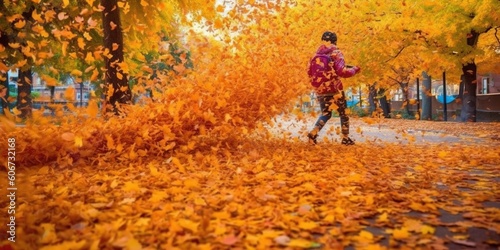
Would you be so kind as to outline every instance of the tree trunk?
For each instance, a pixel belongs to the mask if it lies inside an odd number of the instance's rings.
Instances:
[[[112,106],[105,108],[118,114],[118,104],[131,104],[131,90],[128,81],[127,74],[121,70],[120,65],[124,61],[123,50],[123,37],[120,19],[120,11],[117,5],[117,0],[101,0],[101,4],[104,8],[103,15],[104,45],[109,51],[111,58],[106,58],[105,90],[106,102]]]
[[[4,115],[4,112],[8,112],[9,108],[8,98],[9,96],[9,90],[8,86],[9,86],[8,74],[3,72],[2,71],[1,76],[5,79],[1,81],[0,86],[0,105],[1,109],[0,111],[0,115]],[[6,108],[7,110],[7,111],[5,110]]]
[[[5,79],[1,81],[0,85],[3,85],[7,90],[6,95],[7,96],[3,97],[7,99],[9,96],[9,84],[8,73],[1,72],[1,74],[0,78],[5,78]]]
[[[377,109],[377,92],[375,86],[377,85],[375,84],[371,85],[369,85],[369,94],[368,98],[369,104],[369,111],[373,116],[373,111],[374,113]]]
[[[49,86],[50,94],[50,103],[54,103],[55,91],[55,86]]]
[[[422,85],[423,89],[422,90],[423,94],[421,95],[422,105],[422,111],[421,120],[432,120],[432,99],[431,92],[432,84],[431,77],[425,72],[422,73],[423,79]]]
[[[410,84],[403,82],[399,82],[401,88],[403,93],[403,105],[405,109],[406,115],[410,115],[410,111],[409,98],[408,85]]]
[[[19,70],[18,80],[17,82],[18,88],[17,105],[17,109],[21,112],[18,117],[24,119],[31,117],[32,111],[32,100],[31,96],[32,84],[32,80],[33,80],[31,68],[24,71]]]
[[[380,101],[380,105],[383,111],[384,116],[385,118],[389,118],[390,116],[390,106],[388,102],[387,98],[385,94],[385,89],[380,89],[379,92],[379,96],[381,96]]]
[[[464,89],[463,92],[462,106],[461,115],[461,121],[466,122],[476,122],[476,86],[477,88],[476,79],[476,63],[470,63],[462,67],[463,74],[462,76]]]
[[[473,61],[463,65],[462,70],[463,74],[462,79],[464,90],[463,88],[462,104],[461,117],[461,121],[466,122],[476,122],[476,103],[477,73],[477,69],[476,65],[474,61]],[[467,39],[467,44],[472,47],[476,46],[480,34],[472,30],[470,35],[469,33]]]

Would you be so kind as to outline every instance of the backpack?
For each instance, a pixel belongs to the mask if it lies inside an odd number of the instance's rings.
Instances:
[[[333,67],[332,66],[332,60],[330,56],[325,54],[317,54],[310,60],[309,65],[308,73],[310,80],[311,86],[317,88],[323,84],[323,83],[327,82],[331,79]]]

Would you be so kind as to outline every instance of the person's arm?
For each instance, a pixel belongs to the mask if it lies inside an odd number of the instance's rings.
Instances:
[[[360,68],[356,66],[350,67],[346,67],[343,54],[339,51],[338,51],[332,55],[332,58],[334,62],[334,69],[336,74],[340,77],[346,78],[354,76],[358,71],[359,73]]]

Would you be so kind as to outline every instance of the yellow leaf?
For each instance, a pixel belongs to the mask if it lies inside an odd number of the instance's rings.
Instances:
[[[469,239],[469,235],[453,235],[453,239],[460,240],[465,240]]]
[[[199,182],[197,181],[199,180],[193,179],[188,179],[184,181],[184,186],[188,188],[199,188],[200,186]]]
[[[63,0],[63,8],[67,7],[69,4],[69,0]]]
[[[66,100],[73,101],[75,98],[75,89],[71,86],[69,87],[65,90],[64,96]]]
[[[142,250],[142,246],[138,240],[132,237],[130,238],[129,238],[125,246],[125,249],[130,250]]]
[[[194,203],[197,205],[201,206],[205,206],[207,205],[204,199],[197,197],[199,198],[195,198]]]
[[[66,56],[67,54],[67,48],[69,44],[69,42],[65,41],[63,41],[62,44],[61,49],[63,56]]]
[[[394,238],[399,240],[408,238],[409,236],[409,234],[406,228],[402,227],[404,228],[398,229],[394,229],[392,233],[392,234]]]
[[[435,230],[436,229],[432,227],[427,225],[423,225],[421,228],[421,233],[424,234],[434,234]]]
[[[180,219],[178,222],[181,227],[189,230],[193,233],[196,234],[197,232],[199,223],[196,223],[192,221],[185,219]]]
[[[27,59],[23,60],[21,60],[17,62],[16,66],[19,68],[20,68],[27,64]]]
[[[0,62],[0,70],[4,71],[5,72],[9,70],[9,68],[2,62]]]
[[[374,196],[372,195],[368,195],[365,200],[367,206],[369,206],[373,205],[374,201]]]
[[[335,221],[335,216],[332,214],[330,214],[328,215],[322,220],[328,223],[333,224]]]
[[[378,244],[371,244],[367,245],[368,246],[361,248],[364,250],[383,250],[388,249],[384,246],[382,246]]]
[[[89,6],[93,6],[95,0],[86,0],[86,1]]]
[[[56,245],[44,246],[38,249],[42,250],[50,250],[69,249],[83,249],[86,244],[87,244],[86,240],[82,240],[80,241],[65,241]]]
[[[425,169],[423,166],[419,165],[418,165],[413,168],[417,171],[424,171]]]
[[[26,25],[26,21],[24,20],[21,20],[17,21],[14,25],[14,27],[18,29],[21,29]]]
[[[116,179],[111,182],[110,187],[114,189],[115,188],[118,186],[118,182]]]
[[[124,184],[123,190],[127,192],[133,192],[140,191],[141,189],[140,185],[138,183],[130,181],[129,181]]]
[[[135,227],[142,227],[140,228],[148,226],[151,220],[150,218],[139,218],[134,224]]]
[[[107,145],[106,143],[108,149],[114,149],[115,147],[114,139],[109,135],[107,133],[105,136],[107,143]]]
[[[87,109],[87,113],[90,117],[94,118],[97,117],[97,116],[99,112],[99,108],[97,102],[94,100],[89,100],[89,103]]]
[[[219,12],[224,12],[225,7],[223,5],[219,5],[216,7],[216,11]]]
[[[181,163],[179,159],[176,157],[171,157],[171,159],[172,163],[178,167],[181,172],[185,172],[185,168],[184,167]]]
[[[298,225],[298,226],[300,229],[309,230],[313,229],[319,226],[318,225],[318,224],[314,222],[300,222]]]
[[[440,151],[438,154],[438,157],[442,158],[446,158],[448,156],[448,152],[444,151]]]
[[[45,13],[45,20],[46,22],[50,22],[55,18],[56,14],[57,13],[53,10],[47,10]]]
[[[116,150],[119,154],[120,153],[122,152],[124,147],[123,144],[122,145],[121,143],[116,146]]]
[[[80,147],[84,146],[83,145],[83,138],[80,136],[76,136],[75,139],[75,146]]]
[[[90,33],[86,32],[83,34],[84,38],[88,41],[91,41],[92,39],[92,35],[91,37]]]
[[[82,71],[75,69],[71,71],[71,75],[78,76],[82,76],[83,75]]]
[[[288,247],[306,248],[310,248],[312,247],[314,243],[308,240],[302,239],[291,239],[289,243],[288,242]]]
[[[32,13],[32,18],[37,22],[42,24],[45,22],[44,18],[43,20],[40,13],[39,15],[35,9]]]
[[[136,53],[135,55],[135,59],[136,59],[142,62],[146,62],[146,60],[145,56],[141,53]],[[144,69],[150,69],[147,65],[143,65],[141,68],[141,70],[143,70],[148,71]]]
[[[90,81],[94,81],[98,79],[97,78],[99,74],[98,70],[96,69],[94,69],[90,78]]]
[[[388,219],[388,215],[385,211],[383,214],[378,217],[377,222],[386,222],[390,221]]]
[[[373,234],[371,232],[364,230],[363,230],[358,234],[360,235],[358,235],[360,239],[361,239],[365,242],[371,242],[373,239]]]
[[[85,57],[85,62],[88,64],[92,64],[95,60],[94,55],[93,57],[91,52],[87,52],[87,55]]]
[[[122,80],[123,79],[123,75],[119,72],[117,72],[116,75],[119,80]]]
[[[385,166],[380,169],[383,173],[387,174],[387,173],[391,172],[391,168],[387,166]]]
[[[218,19],[215,19],[214,24],[214,28],[219,29],[223,27],[223,23],[221,19],[220,18],[216,18]]]
[[[138,155],[134,148],[135,147],[131,147],[130,151],[129,152],[129,159],[133,160],[136,159],[137,159]]]
[[[207,243],[205,244],[201,244],[197,245],[197,249],[200,250],[211,250],[214,248],[209,244],[211,243]]]
[[[45,166],[43,167],[38,170],[38,174],[40,174],[44,175],[49,173],[49,167],[47,166]]]
[[[95,69],[95,66],[90,66],[86,68],[84,72],[87,73]]]
[[[168,197],[167,193],[166,193],[163,191],[153,190],[151,197],[149,200],[150,202],[154,202],[155,203],[159,202]]]
[[[43,229],[43,233],[40,240],[40,243],[45,244],[49,244],[57,242],[57,236],[55,232],[55,226],[54,224],[44,223],[40,225]]]
[[[119,44],[117,43],[113,43],[112,46],[112,51],[114,51],[118,49],[119,48]]]
[[[151,175],[156,177],[157,176],[159,175],[158,169],[152,164],[149,165]]]

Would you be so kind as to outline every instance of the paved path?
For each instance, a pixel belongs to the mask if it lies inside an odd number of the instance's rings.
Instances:
[[[383,123],[374,122],[373,124],[368,124],[359,118],[351,118],[350,137],[357,142],[367,142],[414,143],[418,144],[433,143],[480,143],[484,141],[484,138],[479,137],[472,135],[463,134],[459,136],[440,130],[434,130],[431,128],[407,128],[409,123],[418,123],[422,121],[399,120],[403,123],[406,123],[405,127],[397,129],[391,127]],[[276,123],[271,129],[276,136],[286,136],[290,138],[296,137],[305,140],[307,132],[311,129],[317,118],[307,115],[302,119],[298,120],[293,117],[292,118],[278,117],[275,119]],[[340,141],[340,136],[337,134],[340,129],[340,122],[338,117],[332,117],[319,134],[319,140],[324,140],[325,136],[330,141]]]

